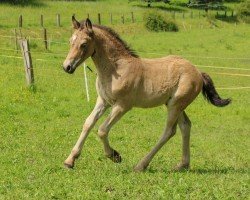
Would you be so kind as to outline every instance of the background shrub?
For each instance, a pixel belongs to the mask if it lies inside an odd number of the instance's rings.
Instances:
[[[25,5],[32,4],[36,2],[36,0],[0,0],[0,3],[7,3],[15,5]]]
[[[7,3],[15,5],[29,5],[40,4],[38,3],[42,4],[43,1],[46,1],[44,0],[0,0],[0,3]],[[98,1],[96,0],[54,0],[57,1]],[[49,1],[55,1],[53,0],[46,0]]]
[[[246,0],[242,2],[241,2],[237,8],[237,15],[239,19],[247,23],[250,23],[250,0]]]
[[[148,30],[157,32],[162,31],[171,31],[175,32],[178,31],[178,27],[176,23],[175,22],[171,20],[166,17],[165,17],[159,13],[155,12],[147,12],[149,13],[145,13],[144,16],[145,25]]]

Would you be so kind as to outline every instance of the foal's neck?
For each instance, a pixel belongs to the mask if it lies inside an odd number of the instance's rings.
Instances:
[[[135,57],[131,56],[121,44],[109,35],[101,30],[96,28],[95,31],[95,52],[92,57],[93,61],[96,66],[98,73],[99,76],[109,76],[116,72],[120,60],[124,60],[125,61],[133,58]]]

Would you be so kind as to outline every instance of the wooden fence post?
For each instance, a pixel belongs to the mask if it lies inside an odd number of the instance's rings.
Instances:
[[[61,26],[60,19],[60,14],[57,14],[57,26],[60,27]]]
[[[111,12],[110,15],[110,23],[113,24],[113,17]]]
[[[185,13],[183,12],[182,18],[184,19],[185,17]]]
[[[18,51],[18,42],[17,33],[16,29],[14,29],[15,39],[15,47],[17,53]]]
[[[22,28],[23,23],[23,19],[21,14],[19,17],[19,26],[17,27]]]
[[[122,20],[123,25],[125,23],[124,14],[123,14],[121,18]]]
[[[41,15],[40,20],[40,24],[42,28],[44,26],[43,19],[43,15]]]
[[[134,18],[134,14],[135,13],[131,12],[131,16],[132,22],[133,24],[135,22]]]
[[[101,16],[99,12],[98,15],[98,24],[101,25]]]
[[[33,84],[34,84],[34,74],[33,69],[31,56],[30,52],[29,45],[28,41],[25,39],[20,41],[20,46],[22,51],[24,62],[25,71],[26,75],[26,79],[27,83],[29,86]]]
[[[113,16],[111,12],[110,15],[110,24],[113,24]]]
[[[192,19],[193,17],[193,11],[191,11],[190,16]]]
[[[43,28],[43,32],[44,40],[45,48],[47,51],[48,47],[47,34],[47,32],[46,28]]]

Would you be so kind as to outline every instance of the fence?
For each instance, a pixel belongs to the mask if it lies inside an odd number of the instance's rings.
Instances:
[[[46,72],[46,74],[36,73],[40,77],[46,78],[49,80],[53,80],[53,77],[57,77],[60,78],[59,74],[62,70],[63,69],[58,70],[56,69],[46,68],[42,68],[41,65],[36,62],[36,65],[35,69],[41,72],[42,71]],[[242,73],[224,72],[210,72],[211,74],[236,77],[246,77],[246,78],[250,77],[250,74],[245,74],[244,71],[250,71],[250,69],[248,68],[238,68],[224,67],[220,67],[220,69],[227,70],[232,70],[243,71]],[[85,67],[84,74],[84,78],[76,77],[73,78],[83,82],[85,86],[86,92],[86,97],[89,102],[89,91],[87,91],[88,87],[88,79],[87,79],[85,74],[87,74],[86,70],[89,67]],[[221,86],[217,87],[217,89],[222,90],[246,90],[250,89],[250,86],[236,86],[232,85],[234,86],[225,87]],[[33,60],[35,61],[49,63],[52,65],[58,64],[62,61],[57,61],[46,59],[45,59],[38,58]],[[10,57],[14,59],[18,59],[22,60],[23,58],[19,56],[1,55],[0,56],[1,57],[6,57],[6,58]],[[202,68],[212,68],[216,69],[219,67],[214,66],[196,65],[197,67]],[[45,65],[48,66],[48,64]],[[92,74],[92,69],[91,72]]]
[[[99,13],[91,14],[91,15],[88,13],[85,15],[96,23],[100,25],[105,23],[108,24],[121,24],[130,23],[141,22],[142,18],[141,14],[136,15],[133,11],[129,13],[119,13],[121,14],[113,13]],[[207,16],[208,14],[204,11],[164,11],[164,15],[168,15],[174,19],[200,19]],[[213,15],[218,19],[228,18],[232,18],[236,17],[236,13],[232,10],[233,11],[210,11],[209,10],[209,15]],[[46,16],[42,14],[38,17],[33,17],[32,22],[39,26],[44,27],[46,26]],[[58,27],[62,27],[66,24],[63,24],[61,19],[62,15],[58,13],[54,15],[56,17],[51,21],[55,21],[54,26]],[[20,15],[19,15],[17,23],[19,28],[21,28],[25,27],[25,23],[23,23],[31,20],[27,20],[23,14],[22,14]],[[9,20],[5,19],[7,20],[2,19],[1,21],[7,21],[9,24]],[[47,19],[51,20],[51,18],[47,18]]]
[[[117,15],[119,14],[110,13],[109,16],[105,15],[106,17],[105,22],[109,21],[110,25],[114,23],[114,19],[116,16],[116,20],[118,18],[117,22],[119,22],[123,24],[125,24],[125,22],[135,23],[136,21],[136,16],[133,11],[129,13],[124,14]],[[96,16],[90,16],[90,15],[88,12],[86,17],[87,17],[94,21],[100,25],[102,24],[104,17],[105,16],[98,12]],[[61,14],[56,14],[55,17],[55,26],[60,27],[62,26],[61,19]],[[18,26],[19,28],[23,28],[24,26],[25,17],[22,15],[20,15],[18,19]],[[43,14],[41,14],[39,20],[37,20],[37,25],[40,25],[41,27],[45,27],[45,18]]]
[[[114,24],[114,17],[115,15],[119,17],[119,21],[121,24],[130,23],[134,23],[139,21],[138,16],[133,12],[129,12],[131,13],[119,14],[115,13],[117,14],[110,13],[109,15],[105,14],[98,13],[92,16],[91,17],[89,13],[88,12],[87,17],[94,18],[96,19],[98,24],[101,24],[105,22],[110,22],[110,24]],[[39,37],[33,38],[29,36],[26,38],[30,41],[32,39],[39,40],[43,41],[44,45],[44,47],[46,50],[50,49],[51,45],[51,44],[55,43],[60,44],[66,44],[67,42],[52,40],[52,36],[49,37],[49,33],[46,27],[46,23],[45,22],[46,18],[47,17],[42,14],[39,19],[38,17],[37,19],[37,23],[35,24],[42,28],[40,33],[37,33],[41,36]],[[171,15],[173,19],[179,18],[183,19],[188,18],[192,19],[195,18],[201,18],[201,17],[206,15],[206,13],[204,12],[199,11],[193,12],[194,11],[188,12],[178,12],[174,11],[172,12],[166,11],[165,13]],[[25,16],[21,15],[20,15],[18,19],[18,29],[14,29],[15,45],[15,49],[19,48],[18,42],[17,44],[18,38],[23,38],[22,28],[29,27],[25,26],[24,21],[26,21]],[[203,24],[204,23],[200,22],[197,24],[193,24],[191,23],[189,24],[183,21],[182,20],[182,24],[183,30],[188,31],[192,29],[193,28],[197,28],[202,29],[207,28],[204,26],[209,26],[210,29],[211,27],[215,29],[215,25],[212,24],[208,25],[207,23]],[[61,18],[61,14],[57,13],[56,15],[55,13],[55,26],[60,28],[61,27],[65,26],[66,25],[62,23]],[[213,13],[217,15],[215,16],[221,16],[225,17],[230,16],[230,17],[235,16],[235,14],[232,10],[231,14],[226,11],[218,11],[217,11]],[[69,35],[73,34],[72,33],[72,29],[69,30]],[[237,25],[237,22],[235,22],[235,25]],[[35,20],[35,17],[32,19]],[[63,29],[61,30],[65,30],[67,29]],[[105,20],[103,19],[106,18]],[[10,36],[5,36],[8,37]]]
[[[43,14],[38,22],[42,28],[40,33],[40,37],[29,37],[31,36],[26,37],[28,41],[33,40],[37,40],[41,41],[44,45],[44,50],[51,50],[51,44],[53,43],[57,44],[64,45],[68,44],[68,42],[57,40],[53,40],[49,37],[48,31],[45,27],[45,19]],[[0,35],[0,38],[9,38],[13,40],[13,44],[14,48],[12,49],[0,48],[1,50],[6,51],[20,53],[18,42],[21,38],[23,38],[25,34],[22,32],[22,28],[24,25],[23,21],[25,20],[24,16],[20,15],[18,19],[18,23],[19,29],[14,29],[12,36],[8,35]],[[183,19],[188,18],[192,19],[196,17],[201,18],[204,14],[200,12],[193,13],[192,10],[190,13],[170,12],[171,16],[175,19],[175,18],[180,17]],[[44,51],[46,52],[38,51],[32,51],[32,55],[33,54],[46,55],[48,55],[64,58],[67,53],[66,51],[63,51],[55,53]],[[136,16],[132,11],[129,15],[120,14],[121,20],[119,21],[123,24],[127,22],[126,15],[128,20],[128,17],[131,23],[135,23],[137,21]],[[230,70],[238,70],[247,71],[250,69],[244,68],[220,67],[215,66],[203,65],[196,65],[199,67],[219,69]],[[199,58],[206,59],[216,59],[239,60],[250,60],[250,58],[234,58],[236,57],[228,58],[230,57],[225,58],[213,56],[201,57]],[[56,14],[55,22],[56,20],[55,26],[62,27],[61,16],[60,14]],[[239,76],[243,76],[248,77],[248,74],[230,73],[219,73],[222,75]],[[157,55],[162,56],[167,54],[163,53],[147,52],[139,51],[139,53]],[[101,13],[98,13],[96,17],[99,24],[103,24],[103,19]],[[26,69],[27,76],[31,76],[29,75],[34,73],[28,70],[31,69],[31,66],[27,66]],[[24,58],[24,63],[33,63],[27,59],[32,56],[26,55]],[[110,12],[109,18],[111,25],[114,20],[114,15]],[[32,84],[34,81],[34,77],[30,77],[27,79],[29,84]],[[1,56],[16,58],[21,58],[14,55],[0,55]],[[189,58],[196,57],[196,58],[199,56],[187,55],[183,55],[183,57]],[[36,61],[47,61],[49,60],[38,58],[37,57]],[[183,21],[184,30],[187,30],[187,27]],[[224,12],[224,17],[228,16],[228,12]],[[27,50],[22,50],[30,54],[31,51],[26,49]],[[217,11],[216,15],[220,16],[222,14]],[[234,16],[233,11],[230,16]],[[88,14],[87,15],[88,17],[92,17]],[[70,30],[70,34],[73,32]]]
[[[0,55],[0,57],[13,58],[18,59],[24,59],[26,77],[28,85],[29,84],[34,84],[34,75],[32,67],[31,54],[40,55],[50,55],[48,56],[53,57],[57,56],[60,61],[61,62],[59,62],[55,60],[51,60],[44,58],[38,58],[34,59],[35,61],[44,62],[57,63],[57,64],[62,62],[62,61],[65,57],[67,53],[67,52],[56,53],[50,52],[34,51],[30,52],[32,51],[28,48],[28,44],[23,45],[21,42],[21,46],[26,46],[26,48],[22,48],[22,49],[23,58],[20,56],[15,55],[17,54],[7,55]],[[214,74],[227,76],[244,77],[250,77],[250,74],[243,73],[250,71],[250,69],[248,68],[223,67],[215,66],[204,65],[200,65],[196,64],[197,67],[202,68],[207,68],[224,70],[221,72],[211,72]],[[250,63],[250,58],[228,57],[224,58],[215,56],[206,57],[190,55],[183,56],[186,57],[193,57],[205,59],[216,59],[237,60],[242,60],[249,61]],[[88,101],[89,101],[89,97],[88,86],[86,69],[90,69],[88,67],[84,66],[85,87]],[[229,87],[219,87],[219,89],[250,89],[250,87],[246,86],[242,86],[234,87],[236,86],[231,86]],[[7,52],[16,52],[20,53],[21,51],[22,50],[13,49],[0,48],[0,50]],[[162,53],[145,52],[141,52],[139,53],[147,54],[162,55]],[[235,70],[240,71],[242,71],[242,73],[237,72],[237,73],[231,72]],[[48,69],[41,69],[44,70],[50,70]],[[90,68],[91,72],[93,71]],[[52,70],[55,71],[57,70]]]

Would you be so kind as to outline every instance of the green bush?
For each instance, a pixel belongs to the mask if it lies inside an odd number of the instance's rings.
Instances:
[[[29,2],[29,0],[3,0],[0,2],[4,2],[14,4],[24,4]]]
[[[246,0],[242,2],[241,2],[237,8],[237,16],[239,19],[240,20],[246,22],[246,23],[250,23],[250,0]]]
[[[38,3],[36,4],[42,3],[43,0],[0,0],[0,3],[7,3],[15,5],[32,5]],[[95,0],[55,0],[58,1],[97,1]],[[46,0],[49,1],[55,1],[53,0]]]
[[[176,23],[173,21],[156,12],[147,12],[149,13],[145,13],[144,17],[145,25],[148,30],[157,32],[164,31],[171,31],[176,32],[178,31],[178,27]]]
[[[35,0],[1,0],[0,4],[1,3],[7,3],[15,5],[26,5],[35,3]]]

